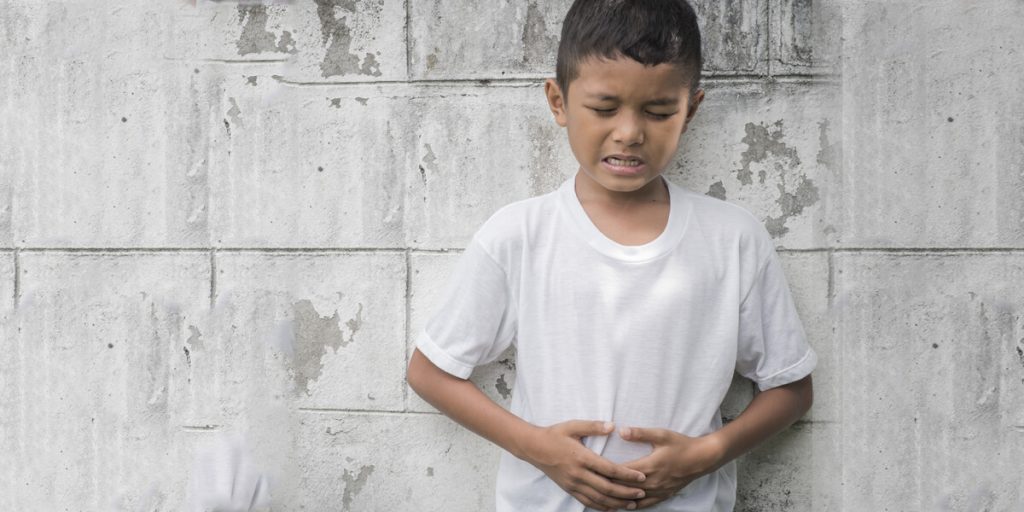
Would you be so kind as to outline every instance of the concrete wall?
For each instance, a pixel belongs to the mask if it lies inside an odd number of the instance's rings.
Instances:
[[[547,192],[575,170],[567,144],[543,102],[542,78],[553,75],[554,50],[568,0],[310,0],[289,2],[5,1],[0,13],[0,357],[0,510],[178,510],[191,498],[187,484],[196,450],[225,430],[246,432],[257,460],[272,473],[275,510],[489,511],[499,450],[438,413],[406,387],[403,379],[411,341],[428,317],[462,246],[490,213],[508,202]],[[706,99],[667,176],[685,187],[746,206],[763,220],[775,239],[812,344],[819,353],[814,408],[802,421],[742,458],[738,511],[1018,510],[1024,498],[1024,214],[1024,3],[1017,1],[699,0],[707,64]],[[472,377],[493,398],[506,406],[514,383],[514,352]],[[749,381],[736,380],[723,411],[735,418],[754,394]]]

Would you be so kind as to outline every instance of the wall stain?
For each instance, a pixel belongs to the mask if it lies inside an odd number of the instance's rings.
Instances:
[[[426,66],[428,71],[433,70],[436,66],[438,62],[438,56],[434,53],[429,53],[426,58]],[[435,48],[435,52],[439,50]]]
[[[330,107],[332,107],[340,109],[341,107],[341,98],[329,98],[330,102]]]
[[[427,476],[432,477],[434,474],[434,468],[428,466],[427,469],[426,474],[427,472]]]
[[[557,50],[558,44],[558,36],[548,33],[545,23],[545,16],[538,7],[536,1],[529,1],[527,9],[527,16],[523,27],[521,39],[524,50],[523,63],[544,63],[553,50]]]
[[[726,190],[722,181],[720,180],[711,185],[705,195],[711,196],[721,200],[726,200]]]
[[[361,467],[357,476],[355,476],[348,470],[344,471],[342,478],[346,485],[344,491],[342,499],[342,511],[350,511],[351,499],[362,490],[366,483],[367,478],[373,473],[375,466],[370,465]]]
[[[497,362],[511,371],[515,371],[516,367],[514,359],[508,358],[503,358]]]
[[[424,185],[426,182],[426,171],[429,170],[435,173],[436,156],[433,152],[431,146],[428,144],[424,144],[424,149],[426,150],[426,154],[422,159],[419,169]]]
[[[357,0],[315,0],[317,7],[317,14],[321,24],[322,43],[328,46],[323,60],[320,66],[322,77],[328,77],[349,74],[359,74],[373,76],[382,76],[374,53],[366,53],[361,64],[359,56],[351,53],[352,38],[350,29],[345,22],[347,18],[343,17],[339,19],[336,14],[336,7],[343,9],[354,14]]]
[[[830,121],[828,119],[824,119],[818,123],[819,129],[819,150],[816,156],[816,162],[819,164],[829,168],[833,168],[837,167],[839,156],[841,153],[840,142],[830,143],[827,134]]]
[[[762,162],[771,155],[789,160],[790,168],[800,165],[801,162],[795,148],[789,147],[782,141],[783,135],[783,121],[779,120],[770,125],[776,129],[772,130],[763,124],[746,123],[745,128],[746,134],[742,140],[748,147],[741,155],[741,168],[736,170],[738,180],[744,185],[752,185],[751,163]],[[763,184],[764,175],[758,176]]]
[[[246,79],[247,77],[246,85],[258,86],[257,85],[258,76],[247,76]]]
[[[235,99],[232,97],[228,99],[232,107],[228,110],[227,114],[230,119],[231,123],[239,126],[243,126],[240,116],[241,112]],[[230,126],[229,128],[229,135],[230,133]]]
[[[365,105],[367,104],[368,98],[362,97],[355,97],[354,99],[362,105],[366,106]]]
[[[505,380],[505,375],[501,374],[498,378],[496,382],[496,388],[499,393],[504,399],[508,399],[511,395],[511,391],[508,385]]]
[[[347,340],[342,332],[339,323],[340,315],[337,311],[330,317],[323,317],[316,311],[311,301],[303,299],[293,305],[294,320],[294,344],[293,377],[296,385],[295,390],[298,395],[309,394],[309,383],[320,379],[323,367],[322,359],[329,347],[335,352],[353,342],[355,334],[362,325],[362,306],[359,302],[356,318],[345,321],[351,332]]]
[[[296,53],[295,42],[289,31],[284,31],[278,41],[277,36],[266,29],[268,19],[266,5],[238,5],[238,12],[239,23],[243,25],[241,34],[236,44],[239,55],[268,52]]]
[[[780,174],[783,182],[777,185],[780,194],[776,202],[779,206],[782,213],[776,217],[768,217],[765,221],[766,228],[773,238],[781,237],[789,231],[785,224],[789,218],[801,214],[804,208],[812,205],[819,200],[819,191],[812,181],[803,174],[799,175],[799,182],[794,193],[787,192],[785,188],[784,174]]]

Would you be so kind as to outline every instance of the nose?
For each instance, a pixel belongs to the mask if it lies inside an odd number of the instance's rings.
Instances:
[[[628,146],[640,144],[644,143],[644,129],[643,120],[634,114],[624,113],[617,121],[613,134],[613,138],[615,142]]]

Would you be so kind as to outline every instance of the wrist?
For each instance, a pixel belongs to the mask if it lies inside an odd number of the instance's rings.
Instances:
[[[534,439],[540,428],[530,423],[524,422],[522,428],[518,429],[517,433],[514,437],[511,454],[524,461],[533,463],[533,453]]]
[[[726,442],[721,433],[721,429],[703,436],[707,448],[708,458],[708,466],[705,470],[705,474],[711,473],[717,470],[727,462],[726,455],[728,452]]]

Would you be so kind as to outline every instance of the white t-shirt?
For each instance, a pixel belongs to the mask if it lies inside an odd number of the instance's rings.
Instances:
[[[765,390],[801,379],[814,369],[818,357],[808,344],[770,235],[761,222],[743,207],[685,189],[667,180],[671,209],[666,228],[656,239],[639,246],[624,246],[604,236],[591,221],[576,196],[574,175],[550,193],[508,204],[495,212],[475,233],[456,265],[441,302],[416,339],[416,347],[440,369],[466,379],[476,366],[494,361],[512,342],[516,347],[516,375],[509,411],[537,426],[547,426],[572,419],[614,421],[616,430],[608,436],[586,436],[583,443],[599,455],[619,464],[650,454],[652,445],[622,440],[617,429],[628,426],[667,428],[695,438],[721,428],[720,406],[736,371]],[[502,451],[495,494],[497,512],[579,512],[586,508],[536,467]],[[735,460],[693,482],[674,497],[646,510],[659,511],[733,511],[736,491]]]

